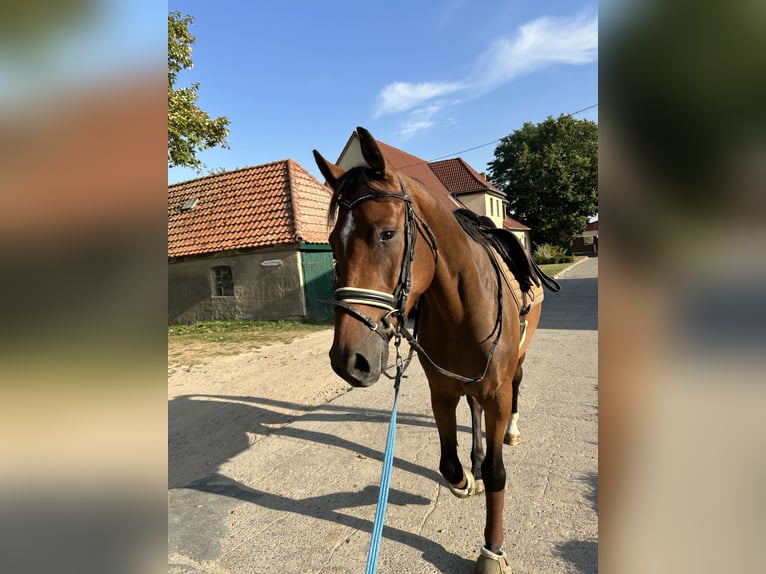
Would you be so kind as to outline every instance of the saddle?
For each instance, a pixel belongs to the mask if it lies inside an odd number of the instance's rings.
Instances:
[[[508,230],[496,227],[493,221],[485,216],[481,216],[468,209],[460,208],[453,212],[464,231],[476,241],[492,246],[504,261],[513,274],[523,292],[529,292],[533,285],[538,286],[543,285],[550,290],[556,292],[560,291],[560,284],[541,270],[537,264],[532,260],[528,253],[514,233]]]

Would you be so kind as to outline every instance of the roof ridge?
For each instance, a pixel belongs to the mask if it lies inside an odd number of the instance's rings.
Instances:
[[[289,208],[291,215],[291,224],[293,237],[298,240],[302,240],[302,234],[299,230],[298,217],[294,195],[293,176],[292,172],[293,168],[292,164],[299,165],[294,160],[288,159],[286,162],[286,177],[287,193],[286,193],[289,203]]]
[[[233,174],[244,171],[249,170],[271,166],[277,164],[287,162],[291,158],[287,158],[256,165],[247,166],[225,171],[215,173],[211,173],[195,178],[193,178],[177,182],[168,185],[169,188],[179,186],[181,185],[227,175]]]
[[[481,173],[477,171],[466,161],[462,157],[458,156],[456,159],[462,163],[473,175],[477,176],[480,180],[484,182],[489,183],[489,182],[486,178],[482,177]]]
[[[487,180],[481,176],[481,174],[474,169],[469,163],[465,161],[462,157],[458,156],[456,159],[466,168],[470,176],[475,180],[481,185],[485,186],[491,190],[495,190],[494,186]]]

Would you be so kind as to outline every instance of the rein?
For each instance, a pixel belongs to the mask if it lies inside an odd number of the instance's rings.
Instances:
[[[397,335],[395,339],[396,357],[396,372],[394,386],[394,399],[388,431],[380,482],[378,498],[372,532],[365,574],[375,574],[376,570],[389,493],[391,472],[393,463],[397,411],[400,383],[411,356],[404,363],[399,348],[401,338]]]

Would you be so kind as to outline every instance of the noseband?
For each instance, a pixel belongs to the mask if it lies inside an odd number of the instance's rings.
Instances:
[[[425,222],[413,209],[411,197],[407,194],[403,179],[398,176],[401,192],[370,192],[351,201],[340,199],[338,205],[350,211],[365,201],[383,199],[395,199],[403,201],[405,205],[404,239],[405,245],[398,282],[392,294],[370,289],[354,287],[339,287],[334,292],[332,303],[342,308],[358,319],[383,338],[386,344],[407,321],[406,308],[411,286],[411,272],[419,223],[427,234],[435,257],[437,252],[435,238]],[[358,309],[353,305],[365,305],[382,309],[387,312],[382,318],[383,329],[370,317]],[[397,328],[394,328],[390,321],[391,316],[397,318]]]

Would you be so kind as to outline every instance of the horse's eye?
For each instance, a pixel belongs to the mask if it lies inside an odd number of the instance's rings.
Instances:
[[[387,242],[391,240],[395,237],[396,233],[396,231],[392,230],[385,230],[380,233],[380,241],[383,242]]]

